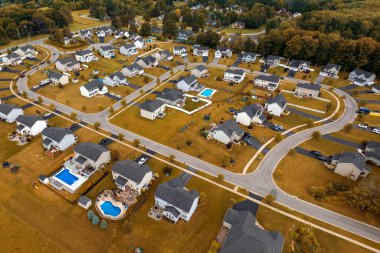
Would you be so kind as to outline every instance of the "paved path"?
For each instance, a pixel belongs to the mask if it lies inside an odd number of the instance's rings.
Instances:
[[[345,92],[338,90],[334,91],[340,96],[345,96],[346,110],[342,116],[332,123],[312,128],[293,134],[278,144],[267,153],[255,172],[246,175],[236,174],[167,146],[161,144],[132,132],[109,123],[107,120],[108,110],[93,114],[84,113],[45,97],[43,97],[43,103],[47,105],[54,104],[57,110],[69,115],[75,111],[83,124],[100,122],[102,129],[111,133],[116,136],[120,133],[124,134],[125,138],[129,140],[139,139],[142,146],[146,147],[153,152],[156,152],[167,157],[171,155],[175,155],[177,161],[185,164],[190,167],[213,176],[223,174],[226,181],[245,189],[259,196],[266,196],[272,190],[277,191],[277,202],[305,214],[333,225],[375,241],[380,242],[380,230],[376,228],[312,204],[294,197],[284,192],[276,185],[272,179],[272,175],[277,165],[288,152],[288,150],[297,146],[306,140],[310,138],[313,131],[319,131],[323,134],[335,132],[343,128],[345,124],[349,123],[354,121],[356,114],[355,112],[357,108],[355,100]],[[30,90],[26,84],[26,78],[20,78],[17,83],[20,92],[26,91],[28,98],[36,99],[40,95]],[[126,97],[126,102],[131,102],[141,95],[140,89]],[[143,92],[151,90],[157,85],[155,80],[141,88]],[[38,68],[29,70],[26,74],[30,75],[38,71]],[[48,45],[43,45],[54,52],[58,51],[55,48]],[[113,105],[116,110],[122,107],[119,102]],[[58,54],[54,54],[51,59],[51,63],[55,61]],[[171,73],[165,73],[161,78],[169,77]],[[295,79],[296,83],[305,81]],[[39,68],[48,66],[45,64],[39,67]]]

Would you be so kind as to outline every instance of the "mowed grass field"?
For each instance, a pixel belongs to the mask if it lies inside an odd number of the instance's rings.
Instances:
[[[97,26],[105,25],[110,23],[110,21],[103,21],[92,19],[87,18],[80,15],[89,15],[89,10],[78,10],[76,11],[72,11],[72,14],[74,22],[68,26],[70,28],[72,32],[73,31],[89,28]]]

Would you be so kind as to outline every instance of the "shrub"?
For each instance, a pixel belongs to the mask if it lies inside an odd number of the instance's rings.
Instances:
[[[173,169],[171,167],[167,166],[166,165],[163,169],[163,173],[168,176],[170,176],[172,173]]]
[[[121,133],[118,134],[118,139],[121,140],[125,139],[124,138],[124,135]]]
[[[91,210],[90,209],[87,213],[87,217],[89,220],[93,220],[92,219],[94,215],[94,212]]]
[[[138,139],[134,139],[133,142],[134,146],[137,147],[140,145],[140,140]]]
[[[98,216],[94,214],[91,221],[93,225],[98,225],[100,221]]]
[[[312,134],[312,138],[317,141],[321,138],[321,133],[318,131],[314,131]]]
[[[101,122],[95,122],[94,124],[94,128],[97,130],[99,130],[101,124],[99,123]]]
[[[108,228],[108,224],[106,220],[102,220],[100,224],[101,229],[104,230]]]
[[[224,175],[222,174],[218,174],[218,176],[217,177],[219,181],[223,181],[224,179]]]

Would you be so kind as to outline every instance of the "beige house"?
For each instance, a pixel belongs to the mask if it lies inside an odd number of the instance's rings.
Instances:
[[[361,154],[352,152],[345,152],[335,158],[336,159],[334,162],[334,157],[332,163],[336,162],[337,164],[334,170],[335,173],[341,175],[350,179],[354,181],[356,181],[359,176],[361,176],[366,177],[370,172],[370,168],[368,168],[365,164],[365,159]]]

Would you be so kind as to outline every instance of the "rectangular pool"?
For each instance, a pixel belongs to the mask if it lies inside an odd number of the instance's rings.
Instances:
[[[208,88],[206,88],[202,90],[198,95],[202,97],[208,98],[212,96],[216,91],[216,90]]]
[[[65,168],[57,174],[54,176],[64,182],[68,185],[71,185],[75,183],[79,178],[72,174],[71,174],[69,170]]]

